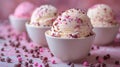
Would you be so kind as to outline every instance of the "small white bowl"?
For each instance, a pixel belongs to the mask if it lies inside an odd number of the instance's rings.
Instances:
[[[27,18],[19,18],[12,15],[10,15],[9,18],[11,24],[14,29],[21,33],[22,32],[26,32],[26,30],[25,23],[30,20]]]
[[[51,28],[49,27],[38,27],[32,26],[27,23],[26,22],[26,26],[27,32],[31,40],[37,44],[43,46],[43,47],[47,47],[48,46],[46,40],[45,35],[45,31],[49,30]]]
[[[48,45],[51,51],[54,55],[60,59],[65,62],[78,62],[82,59],[86,57],[90,51],[91,46],[93,42],[95,35],[92,35],[88,37],[79,39],[69,39],[65,38],[67,39],[55,37],[48,35],[48,31],[46,31],[45,34]]]
[[[96,36],[93,44],[96,45],[100,46],[101,45],[106,45],[114,41],[115,38],[117,34],[119,29],[119,25],[111,27],[94,27],[93,31],[95,32]]]

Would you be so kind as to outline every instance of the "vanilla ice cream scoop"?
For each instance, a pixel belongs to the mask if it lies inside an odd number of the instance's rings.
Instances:
[[[116,23],[115,16],[113,11],[108,5],[104,4],[99,4],[95,5],[92,7],[88,9],[88,13],[87,14],[90,19],[93,26],[96,27],[108,27],[116,25]]]
[[[92,26],[89,19],[84,11],[77,9],[70,9],[66,11],[61,14],[61,16],[58,16],[58,17],[54,22],[50,32],[50,35],[57,37],[66,38],[79,38],[89,36],[92,32]]]
[[[43,5],[35,9],[31,17],[31,19],[30,24],[31,24],[35,26],[39,26],[43,27],[47,26],[51,26],[54,20],[56,19],[57,15],[57,10],[54,6],[50,5]]]

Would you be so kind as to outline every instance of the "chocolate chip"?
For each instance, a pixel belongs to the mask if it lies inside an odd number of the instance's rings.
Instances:
[[[90,67],[96,67],[92,64],[90,64]]]
[[[1,51],[4,51],[4,48],[1,48]]]
[[[21,57],[21,55],[17,55],[17,57]]]
[[[28,55],[25,55],[25,57],[28,57]]]
[[[115,64],[118,65],[119,65],[119,61],[115,61]]]
[[[35,58],[35,55],[33,53],[32,57]]]
[[[16,50],[16,53],[20,53],[19,50]]]
[[[38,55],[41,53],[37,52],[37,56]]]
[[[41,46],[39,46],[39,49],[43,47]]]
[[[88,53],[88,57],[89,56],[92,54]]]
[[[26,49],[23,50],[26,52],[28,52],[28,50]]]
[[[105,63],[102,63],[102,67],[107,67]]]
[[[99,56],[96,56],[96,60],[100,59],[99,58]]]
[[[33,60],[31,59],[30,58],[29,63],[33,63]]]
[[[109,58],[107,56],[103,56],[103,59],[106,60]]]
[[[6,60],[8,63],[11,63],[11,58],[7,57]]]
[[[10,43],[13,41],[9,40],[9,44]]]
[[[105,60],[110,59],[110,55],[108,54],[104,56],[103,59]]]
[[[2,36],[0,36],[0,39],[6,39]]]
[[[43,58],[43,56],[40,56],[41,61]]]
[[[1,56],[4,56],[3,52],[2,54],[1,52]]]
[[[33,50],[36,52],[38,52],[38,49]]]
[[[5,58],[1,58],[1,62],[5,62]]]
[[[22,49],[26,49],[26,46],[22,46]]]
[[[28,66],[28,62],[25,62],[25,66]]]
[[[21,67],[21,64],[19,63],[17,64],[15,64],[14,67]]]
[[[98,49],[101,47],[97,46],[97,50]]]
[[[71,65],[73,63],[69,62],[68,61],[68,65]]]
[[[110,54],[108,54],[106,55],[108,59],[111,57]]]
[[[94,47],[90,48],[93,50],[94,50]]]
[[[4,46],[7,46],[6,42],[5,44],[4,42]]]
[[[16,45],[17,49],[20,45],[20,42],[19,41]]]
[[[43,60],[46,61],[49,59],[47,57],[43,57]]]
[[[31,49],[30,52],[31,53],[35,52]]]

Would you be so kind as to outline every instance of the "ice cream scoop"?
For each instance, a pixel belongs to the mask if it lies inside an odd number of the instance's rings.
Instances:
[[[93,26],[96,27],[108,27],[115,26],[117,24],[115,18],[114,12],[113,11],[108,5],[104,4],[99,4],[95,5],[88,9],[88,13],[87,14],[90,19]]]
[[[17,17],[24,18],[30,18],[32,13],[35,8],[35,5],[30,2],[26,1],[21,3],[16,7],[16,8],[13,15]]]
[[[31,19],[30,24],[34,26],[38,26],[43,27],[48,26],[52,26],[54,20],[56,19],[57,15],[57,10],[54,6],[50,5],[43,5],[35,9],[31,17]]]
[[[50,35],[57,37],[66,38],[78,38],[85,37],[89,36],[92,32],[92,26],[89,19],[84,11],[75,9],[71,9],[69,10],[68,10],[62,13],[62,15],[57,18],[53,24],[53,26],[52,26]]]
[[[17,30],[17,31],[21,33],[21,32],[25,32],[26,31],[25,24],[25,23],[29,21],[32,13],[35,8],[35,5],[27,1],[20,3],[16,8],[13,14],[10,15],[9,18],[11,24],[13,28]]]
[[[94,28],[93,27],[93,31],[97,34],[96,35],[94,42],[94,45],[106,45],[112,42],[112,40],[113,42],[118,32],[119,26],[119,25],[116,20],[115,17],[113,10],[107,5],[105,4],[98,4],[96,5],[95,5],[88,9],[88,13],[87,14],[89,17]]]
[[[43,46],[47,46],[47,43],[45,37],[45,33],[44,35],[45,31],[46,31],[50,29],[52,25],[54,20],[56,19],[57,15],[57,10],[54,6],[50,5],[41,5],[41,6],[35,9],[31,17],[31,18],[30,22],[26,23],[26,26],[28,34],[31,39],[31,40],[39,45]]]

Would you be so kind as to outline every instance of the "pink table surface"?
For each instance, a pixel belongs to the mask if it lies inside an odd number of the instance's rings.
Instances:
[[[34,58],[30,55],[32,54],[27,53],[22,50],[22,46],[26,46],[29,49],[34,49],[36,45],[37,44],[32,43],[34,42],[29,42],[28,39],[27,35],[25,33],[21,33],[21,34],[17,32],[13,29],[12,28],[9,23],[8,21],[0,21],[5,23],[0,24],[0,49],[4,47],[4,52],[5,56],[1,56],[0,54],[0,57],[4,58],[8,57],[12,58],[12,63],[2,62],[0,60],[0,67],[14,67],[14,63],[15,65],[18,61],[16,57],[16,54],[20,54],[21,55],[23,60],[26,61],[26,59],[33,59],[33,61],[39,63],[37,64],[42,64],[43,66],[44,67],[44,64],[40,62],[42,62],[43,61],[38,58]],[[100,58],[101,58],[106,55],[109,54],[110,54],[111,58],[107,60],[103,61],[102,60],[104,59],[101,59],[102,62],[107,64],[107,67],[120,67],[120,65],[115,65],[115,61],[117,60],[120,61],[120,33],[118,33],[118,35],[116,37],[115,41],[107,46],[100,46],[98,50],[98,46],[93,46],[94,48],[95,49],[90,51],[91,55],[82,60],[81,63],[74,63],[74,67],[87,67],[82,64],[84,61],[88,61],[86,62],[94,64],[100,62],[95,60],[96,56],[100,56]],[[48,57],[49,59],[48,58],[49,62],[48,62],[50,65],[50,67],[73,67],[64,62],[60,61],[60,59],[51,56],[51,53],[48,48],[40,48],[44,51],[40,51],[40,56]],[[14,42],[14,41],[16,42],[18,42],[14,40],[16,40],[16,36],[18,36],[18,34],[21,39],[20,42],[21,44],[19,48],[17,48],[18,51],[19,49],[20,53],[16,53],[15,51],[16,49],[12,47],[10,46],[6,46],[5,48],[4,43],[10,44],[9,43],[10,40]],[[56,64],[52,64],[52,61],[55,60]],[[28,56],[29,57],[25,57],[26,53]],[[3,51],[0,51],[0,53],[3,53]],[[8,36],[10,35],[11,37]],[[24,67],[26,66],[21,66]],[[90,67],[89,65],[88,67]]]

